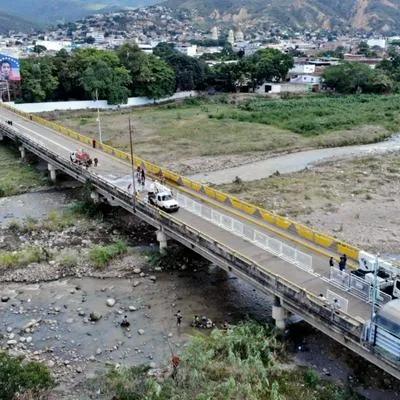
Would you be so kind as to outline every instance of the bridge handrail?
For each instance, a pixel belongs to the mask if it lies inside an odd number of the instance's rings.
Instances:
[[[354,336],[360,337],[363,324],[361,321],[342,311],[331,313],[331,311],[324,302],[312,293],[277,274],[271,273],[259,264],[241,253],[225,244],[219,243],[205,233],[189,225],[183,223],[175,217],[160,210],[146,203],[138,198],[136,198],[136,209],[142,213],[169,226],[173,223],[175,229],[186,234],[191,233],[195,240],[204,240],[209,243],[207,249],[220,250],[217,254],[230,262],[235,261],[235,267],[240,268],[249,275],[248,269],[252,270],[254,277],[254,269],[262,275],[263,283],[267,282],[264,278],[268,279],[268,285],[274,284],[276,289],[279,287],[285,291],[286,296],[290,297],[294,300],[303,304],[308,310],[312,310],[325,319],[338,324],[350,334]],[[133,203],[132,196],[127,192],[105,180],[96,174],[74,164],[47,148],[41,144],[34,141],[25,135],[8,125],[0,123],[0,128],[11,136],[17,138],[26,145],[42,152],[46,157],[51,159],[66,169],[72,170],[81,181],[90,181],[94,186],[106,191],[127,204],[132,205]]]

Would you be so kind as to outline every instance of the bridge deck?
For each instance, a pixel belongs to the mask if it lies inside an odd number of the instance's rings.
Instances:
[[[195,196],[194,200],[202,200],[209,206],[246,224],[269,236],[274,237],[307,254],[312,255],[314,273],[308,272],[262,249],[254,244],[239,237],[182,208],[174,216],[183,223],[193,227],[219,242],[236,250],[257,263],[267,270],[281,276],[314,294],[325,293],[329,289],[348,300],[348,314],[363,320],[369,319],[371,306],[358,298],[330,284],[327,280],[329,276],[329,266],[327,257],[321,254],[321,250],[315,245],[315,252],[305,242],[285,231],[285,239],[279,233],[279,229],[275,227],[273,232],[266,222],[261,224],[255,219],[236,210],[235,215],[231,215],[229,207],[222,209],[220,205],[207,199],[199,193],[190,192],[185,187],[184,194]],[[99,158],[99,166],[92,170],[107,180],[114,180],[131,175],[131,168],[130,164],[101,151],[90,147],[36,123],[25,119],[5,109],[0,109],[0,121],[12,120],[15,128],[51,150],[68,159],[70,152],[79,148],[87,149],[92,156]],[[178,186],[174,190],[181,190]]]

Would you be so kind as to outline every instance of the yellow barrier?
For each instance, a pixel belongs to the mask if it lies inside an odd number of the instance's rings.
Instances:
[[[233,197],[229,197],[231,204],[234,208],[241,210],[243,209],[242,204],[242,202],[237,198]]]
[[[342,242],[338,242],[336,249],[338,253],[342,253],[347,255],[349,257],[356,260],[359,258],[359,250],[355,247]]]
[[[288,229],[292,224],[292,223],[288,218],[282,217],[277,215],[275,219],[275,222],[276,226],[277,226],[284,229]]]
[[[263,219],[268,222],[272,224],[275,224],[276,214],[273,213],[263,209],[259,208],[259,211]]]
[[[182,182],[183,186],[190,188],[192,187],[192,181],[190,179],[183,177],[182,178]]]
[[[269,211],[244,202],[237,198],[196,182],[170,171],[164,170],[160,167],[135,156],[134,159],[134,166],[145,166],[148,172],[155,175],[163,175],[165,179],[172,181],[199,192],[202,190],[209,197],[223,203],[228,199],[234,208],[242,211],[247,214],[252,215],[258,210],[261,216],[265,221],[283,229],[287,230],[293,225],[297,234],[302,237],[319,245],[328,248],[334,246],[337,253],[343,253],[355,260],[358,260],[359,251],[356,247],[324,234],[314,231],[310,228],[294,222],[289,219],[275,214]],[[0,106],[9,110],[23,117],[48,127],[64,135],[72,138],[86,144],[92,145],[93,139],[75,132],[56,123],[52,122],[40,117],[23,112],[1,102]],[[127,153],[123,152],[105,144],[99,144],[98,147],[105,152],[113,155],[120,159],[131,162],[131,156]]]
[[[211,198],[215,199],[216,195],[216,191],[214,189],[207,186],[204,186],[204,191],[208,197],[212,197]]]
[[[303,237],[308,240],[313,241],[314,237],[314,232],[312,229],[301,224],[295,223],[294,226],[295,224],[296,231],[299,236]]]
[[[177,183],[180,181],[180,175],[179,175],[168,170],[164,170],[163,173],[164,178],[166,179],[174,182]]]
[[[219,191],[216,191],[215,189],[215,196],[216,200],[217,200],[221,202],[225,202],[228,197],[228,195]]]
[[[320,232],[314,232],[314,242],[320,245],[325,247],[329,247],[334,243],[335,239],[327,235],[319,233]]]
[[[196,191],[201,191],[201,190],[203,186],[202,184],[195,182],[192,181],[191,183],[192,185],[192,189]]]

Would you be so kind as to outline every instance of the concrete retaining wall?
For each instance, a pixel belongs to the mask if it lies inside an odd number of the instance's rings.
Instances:
[[[32,103],[27,103],[15,104],[14,102],[8,103],[20,111],[30,113],[49,112],[47,111],[64,110],[99,109],[104,110],[128,107],[136,107],[155,103],[154,99],[143,97],[131,97],[126,104],[116,105],[109,105],[106,100],[92,101],[74,101],[54,102]],[[157,100],[157,103],[197,96],[197,92],[193,91],[177,92],[173,96]]]

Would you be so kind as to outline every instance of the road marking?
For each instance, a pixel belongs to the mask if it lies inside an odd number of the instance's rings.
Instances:
[[[45,136],[44,136],[25,126],[16,122],[14,122],[12,123],[30,132],[39,137],[40,137],[46,141],[55,145],[65,150],[69,153],[71,152],[70,148],[68,148],[52,140]]]

